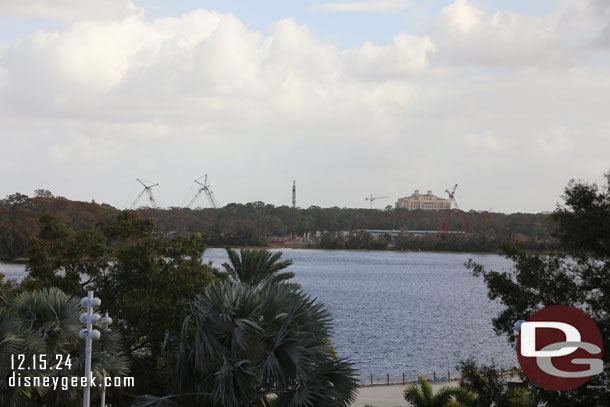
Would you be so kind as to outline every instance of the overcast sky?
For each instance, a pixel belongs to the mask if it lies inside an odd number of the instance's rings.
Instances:
[[[277,205],[290,204],[292,180],[297,179],[297,206],[365,207],[368,194],[391,197],[374,203],[380,208],[418,189],[439,194],[456,183],[462,207],[507,212],[536,212],[554,209],[569,178],[597,181],[610,169],[610,2],[606,0],[474,1],[377,0],[344,2],[294,1],[0,0],[0,198],[17,191],[31,195],[39,187],[70,199],[103,202],[119,207],[128,206],[138,193],[136,177],[158,182],[162,206],[182,206],[194,179],[206,173],[219,203],[262,201]]]

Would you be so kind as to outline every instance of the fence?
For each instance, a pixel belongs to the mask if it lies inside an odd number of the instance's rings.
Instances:
[[[372,375],[360,376],[359,381],[360,386],[364,387],[367,386],[388,385],[399,384],[403,385],[414,384],[417,382],[419,377],[424,377],[429,383],[443,383],[460,380],[461,377],[459,372],[443,371],[445,372],[432,372],[431,374],[413,373],[409,374],[404,372],[399,375],[392,375],[388,373],[384,375]],[[509,376],[511,377],[516,375],[521,371],[517,368],[511,368],[509,369],[500,369],[500,374],[503,376]]]

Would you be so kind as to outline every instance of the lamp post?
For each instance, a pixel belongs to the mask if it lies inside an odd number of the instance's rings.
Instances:
[[[530,397],[530,407],[537,407],[536,392],[536,387],[534,383],[530,380],[529,379]],[[513,330],[517,337],[514,342],[514,348],[516,351],[517,345],[517,339],[519,335],[522,324],[527,321],[521,320],[519,320],[514,323]]]
[[[86,328],[80,330],[79,334],[80,338],[85,340],[85,365],[86,385],[84,390],[83,407],[90,407],[91,382],[92,380],[91,365],[92,341],[97,340],[102,336],[98,329],[93,329],[93,325],[99,321],[102,324],[108,325],[112,323],[112,319],[108,317],[107,312],[105,317],[101,318],[99,314],[93,313],[93,310],[97,308],[101,305],[101,300],[93,295],[93,291],[88,291],[88,296],[81,299],[81,306],[86,308],[87,312],[80,315],[80,322],[86,324]],[[105,399],[105,390],[102,394],[102,407],[104,407]]]

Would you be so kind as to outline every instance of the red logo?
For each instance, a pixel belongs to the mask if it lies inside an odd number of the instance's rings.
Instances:
[[[521,324],[516,348],[520,365],[527,377],[537,385],[548,390],[565,391],[579,387],[588,381],[593,375],[601,373],[603,369],[602,354],[602,340],[600,332],[593,320],[580,310],[566,306],[550,306],[535,313],[526,321]]]

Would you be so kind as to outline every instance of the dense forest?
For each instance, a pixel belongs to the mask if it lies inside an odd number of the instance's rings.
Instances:
[[[336,249],[380,249],[391,248],[399,250],[496,251],[502,242],[512,242],[528,249],[553,249],[555,244],[553,236],[555,225],[552,215],[519,213],[509,214],[469,211],[463,213],[467,231],[463,227],[456,211],[451,212],[448,230],[466,233],[424,237],[412,235],[409,231],[437,231],[445,218],[445,211],[411,211],[389,208],[379,210],[313,206],[294,210],[287,206],[275,206],[258,201],[245,204],[232,203],[218,209],[195,209],[177,208],[159,209],[141,208],[137,210],[140,216],[152,219],[155,224],[155,233],[167,236],[197,234],[210,246],[241,246],[296,245]],[[0,200],[0,259],[27,258],[30,240],[39,233],[40,217],[46,214],[53,215],[70,228],[76,230],[98,228],[113,221],[120,211],[110,205],[76,201],[54,196],[48,190],[37,190],[33,197],[17,193]],[[389,236],[376,239],[362,229],[400,230],[400,235],[392,240]]]

